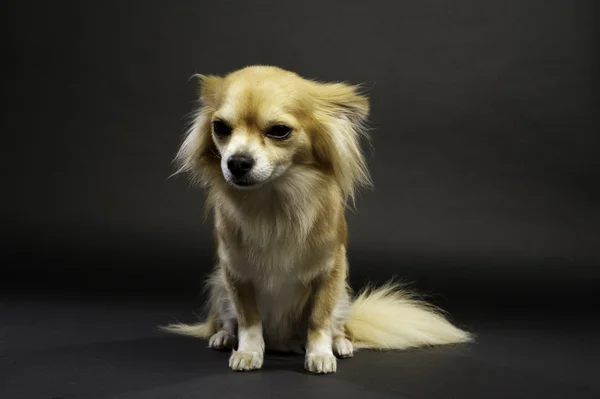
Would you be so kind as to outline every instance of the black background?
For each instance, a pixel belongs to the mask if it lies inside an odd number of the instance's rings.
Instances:
[[[548,289],[566,296],[592,288],[598,280],[600,225],[600,159],[598,155],[598,68],[593,1],[526,1],[476,2],[349,2],[182,2],[9,2],[4,8],[3,133],[3,254],[12,257],[11,267],[30,277],[48,273],[60,282],[71,277],[94,282],[104,275],[133,277],[127,285],[164,287],[179,280],[189,284],[209,269],[213,254],[210,222],[202,221],[203,193],[181,177],[170,179],[172,162],[195,102],[194,72],[223,74],[250,64],[275,64],[314,79],[365,83],[372,101],[372,150],[367,151],[376,189],[361,194],[356,214],[349,214],[353,274],[376,280],[397,273],[435,290],[477,289],[481,291]]]
[[[365,83],[371,102],[372,149],[367,156],[377,188],[361,193],[355,214],[349,214],[351,272],[357,288],[367,280],[381,281],[395,275],[408,279],[457,314],[472,313],[494,319],[490,309],[529,313],[532,309],[550,320],[557,314],[586,310],[600,282],[600,187],[597,11],[593,1],[548,0],[379,2],[351,1],[239,1],[4,2],[2,6],[2,205],[1,242],[3,290],[22,293],[26,290],[57,294],[91,292],[107,295],[149,293],[163,297],[198,294],[204,274],[212,267],[213,247],[210,222],[202,220],[203,193],[181,177],[170,178],[173,159],[196,101],[193,73],[223,74],[251,64],[273,64],[310,78]]]

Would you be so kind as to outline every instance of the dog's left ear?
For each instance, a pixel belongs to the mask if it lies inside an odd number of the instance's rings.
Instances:
[[[353,199],[357,188],[371,185],[371,180],[363,152],[360,145],[360,139],[367,134],[366,124],[370,109],[368,98],[360,92],[360,87],[341,83],[315,83],[312,89],[315,122],[317,128],[313,135],[313,151],[317,161],[330,170],[338,183],[344,197]]]
[[[343,83],[330,83],[328,84],[320,84],[318,93],[321,107],[323,107],[325,111],[341,117],[345,117],[354,123],[363,124],[367,118],[370,110],[368,98],[360,92],[360,86],[350,85]]]

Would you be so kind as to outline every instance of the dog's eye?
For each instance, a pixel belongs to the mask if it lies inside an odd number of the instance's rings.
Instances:
[[[274,125],[267,130],[266,135],[273,138],[280,139],[284,139],[288,137],[291,133],[293,129],[289,127],[284,125]]]
[[[220,137],[228,135],[231,133],[231,129],[225,122],[217,120],[212,123],[213,131],[216,136]]]

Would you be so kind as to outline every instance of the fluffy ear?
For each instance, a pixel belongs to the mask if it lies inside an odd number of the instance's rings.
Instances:
[[[200,102],[201,106],[208,108],[215,108],[219,102],[220,94],[222,90],[223,82],[223,78],[218,76],[197,74],[193,76],[199,81],[198,89],[198,95]]]
[[[338,183],[345,198],[353,200],[357,189],[364,186],[370,186],[372,183],[360,142],[361,137],[367,135],[366,123],[369,112],[369,103],[368,98],[360,93],[359,87],[340,83],[327,84],[317,83],[313,86],[314,112],[317,128],[313,135],[313,150],[315,157],[320,164],[330,170]]]
[[[190,173],[193,181],[200,184],[205,184],[210,173],[215,173],[215,167],[218,173],[220,156],[212,140],[211,133],[210,119],[216,108],[219,100],[223,79],[217,76],[194,75],[199,81],[198,92],[199,106],[192,116],[191,125],[186,133],[182,144],[176,156],[175,161],[178,169],[175,174],[186,172]]]

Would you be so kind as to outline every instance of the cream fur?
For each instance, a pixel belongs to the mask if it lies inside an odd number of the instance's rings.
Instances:
[[[216,349],[233,349],[238,339],[238,349],[232,351],[229,366],[235,370],[250,370],[262,367],[264,348],[298,352],[306,348],[305,368],[314,373],[328,373],[337,371],[336,357],[351,357],[355,349],[399,349],[472,341],[472,335],[451,324],[438,310],[414,297],[400,285],[391,283],[378,288],[368,288],[354,297],[347,285],[346,228],[344,210],[354,198],[357,189],[371,185],[371,180],[360,145],[360,137],[366,137],[366,121],[369,111],[368,100],[353,86],[341,83],[319,83],[274,67],[256,66],[242,69],[224,77],[200,76],[200,106],[178,153],[179,172],[189,173],[193,181],[207,188],[207,209],[213,213],[218,262],[207,283],[209,295],[206,321],[196,325],[176,324],[164,327],[167,331],[209,340],[209,346]],[[258,166],[249,173],[253,187],[238,187],[227,169],[227,157],[241,151],[252,156]],[[294,132],[285,140],[270,139],[266,133],[272,124],[285,124]],[[227,136],[215,136],[210,123],[224,120],[231,129]]]
[[[473,335],[456,327],[447,321],[442,311],[433,307],[429,304],[417,299],[401,285],[389,282],[381,287],[371,288],[366,288],[355,297],[349,307],[346,322],[346,327],[351,335],[354,349],[399,350],[430,346],[473,342]],[[203,323],[193,324],[176,324],[165,327],[169,332],[205,339],[210,338],[215,332],[212,321],[209,320]]]
[[[469,342],[473,339],[472,335],[452,325],[443,315],[441,311],[436,309],[427,303],[417,299],[401,285],[390,282],[381,287],[364,289],[353,301],[347,323],[347,327],[351,334],[355,348],[400,350],[409,348]]]

